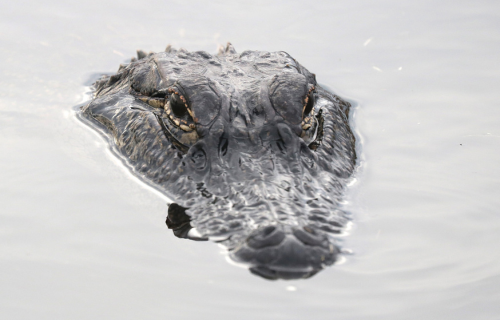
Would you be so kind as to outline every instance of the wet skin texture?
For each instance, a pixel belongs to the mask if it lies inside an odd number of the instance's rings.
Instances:
[[[343,191],[356,165],[355,140],[349,125],[349,103],[318,85],[315,76],[285,52],[245,51],[238,54],[230,44],[216,55],[169,48],[164,52],[146,54],[139,50],[138,58],[120,67],[115,75],[104,77],[95,83],[95,98],[82,109],[82,115],[93,123],[105,128],[115,148],[135,173],[154,185],[175,201],[168,208],[167,226],[179,237],[197,240],[213,240],[225,246],[232,261],[249,266],[250,272],[269,279],[307,278],[336,261],[339,252],[334,235],[342,232],[349,220],[348,214],[339,207]]]

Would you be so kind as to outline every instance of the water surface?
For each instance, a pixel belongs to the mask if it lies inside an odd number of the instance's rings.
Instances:
[[[156,319],[170,317],[180,319],[423,319],[498,319],[500,315],[500,263],[499,174],[500,148],[500,62],[500,4],[493,1],[382,1],[254,2],[198,1],[100,1],[72,3],[24,1],[0,3],[0,204],[0,316],[4,319]],[[212,52],[229,40],[239,52],[248,49],[288,52],[338,94],[357,102],[353,123],[360,136],[362,157],[356,183],[348,190],[347,201],[354,218],[353,228],[342,244],[353,251],[342,264],[329,268],[309,280],[272,282],[250,275],[247,270],[229,265],[215,244],[177,240],[164,225],[167,199],[133,177],[110,153],[105,140],[75,119],[72,107],[82,102],[88,80],[96,74],[113,72],[137,50],[160,51],[169,43],[177,47]]]

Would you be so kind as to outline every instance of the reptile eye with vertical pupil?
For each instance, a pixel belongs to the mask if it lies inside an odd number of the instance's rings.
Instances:
[[[175,116],[180,117],[178,118],[185,116],[188,112],[185,103],[181,100],[180,96],[174,93],[172,93],[169,98],[170,104],[171,109]]]
[[[305,118],[311,112],[314,107],[315,102],[315,98],[314,91],[310,91],[306,97],[306,102],[304,108],[303,114],[303,118]]]

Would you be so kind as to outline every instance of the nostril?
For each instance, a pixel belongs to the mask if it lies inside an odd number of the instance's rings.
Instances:
[[[223,136],[221,136],[219,140],[219,155],[221,156],[225,156],[227,152],[228,148],[228,139]]]
[[[262,235],[265,237],[269,235],[276,230],[276,227],[274,226],[269,226],[265,227],[262,231]]]
[[[307,232],[313,235],[316,235],[317,234],[315,230],[307,226],[306,225],[303,229]]]
[[[198,150],[194,152],[193,152],[191,156],[191,160],[193,164],[193,165],[196,169],[201,170],[205,168],[206,162],[206,156],[204,151],[202,150]]]
[[[327,236],[323,234],[318,232],[314,229],[310,227],[307,226],[302,229],[294,229],[293,232],[294,236],[300,241],[306,245],[313,246],[319,246],[324,247],[328,246],[328,241]]]
[[[258,229],[249,236],[246,241],[249,247],[256,249],[264,248],[266,247],[275,246],[279,244],[283,241],[285,237],[285,233],[274,226],[266,226],[266,227]]]
[[[190,167],[198,171],[204,171],[207,166],[208,161],[207,154],[206,155],[204,144],[200,142],[198,142],[198,143],[192,146],[189,150],[187,155],[186,160],[184,163],[188,164]]]

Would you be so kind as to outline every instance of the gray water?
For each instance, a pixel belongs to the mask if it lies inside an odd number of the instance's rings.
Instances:
[[[500,319],[500,228],[499,207],[500,115],[500,1],[251,1],[93,1],[30,1],[0,2],[0,319],[461,319]],[[287,51],[336,93],[357,103],[353,122],[359,135],[361,159],[356,183],[349,188],[345,199],[355,221],[342,246],[353,251],[345,261],[303,281],[266,281],[228,263],[217,244],[177,240],[164,225],[167,198],[135,179],[112,155],[104,139],[78,121],[72,107],[85,100],[86,85],[96,74],[113,72],[138,49],[161,51],[169,43],[176,47],[213,52],[228,40],[239,50]]]

